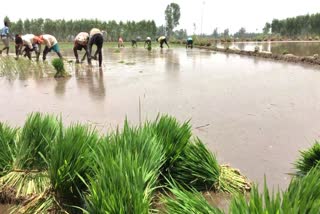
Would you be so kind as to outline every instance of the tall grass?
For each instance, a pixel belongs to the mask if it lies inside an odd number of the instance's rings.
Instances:
[[[303,176],[307,174],[313,167],[317,166],[320,160],[320,146],[319,142],[316,141],[314,145],[310,148],[304,151],[301,151],[300,157],[298,159],[295,163],[294,165],[297,171],[296,174],[300,176]]]

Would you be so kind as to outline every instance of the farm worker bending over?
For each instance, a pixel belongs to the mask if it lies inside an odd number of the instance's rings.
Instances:
[[[121,37],[119,37],[118,42],[118,48],[123,47],[124,47],[123,40],[123,38]]]
[[[90,32],[89,37],[89,41],[87,47],[87,54],[88,64],[91,65],[91,58],[92,58],[96,59],[96,55],[99,54],[99,67],[101,67],[102,63],[102,52],[103,40],[103,36],[102,32],[98,29],[97,28],[93,28]],[[95,56],[91,56],[92,50],[92,46],[95,45],[97,46],[97,49],[94,55]]]
[[[43,52],[43,61],[47,60],[46,59],[47,54],[53,50],[55,52],[56,52],[60,59],[61,57],[62,59],[62,55],[61,55],[59,46],[57,40],[54,36],[47,34],[43,34],[45,35],[41,35],[40,38],[43,42],[41,42],[45,44],[45,48]]]
[[[193,48],[193,41],[192,37],[188,37],[187,40],[186,48],[190,47]]]
[[[151,39],[149,36],[145,39],[147,40],[144,42],[144,48],[146,48],[146,44],[149,51],[150,49],[151,51]]]
[[[17,59],[21,53],[22,55],[22,52],[25,52],[25,56],[27,56],[31,61],[31,52],[34,51],[35,51],[37,59],[37,62],[39,59],[41,46],[40,45],[43,41],[38,37],[32,34],[20,35],[16,34],[18,35],[15,36],[16,52]],[[24,50],[22,50],[23,46],[25,47]]]
[[[10,40],[9,36],[10,37],[9,33],[9,29],[8,25],[9,25],[7,21],[4,21],[4,25],[5,25],[0,32],[1,34],[1,39],[5,47],[1,50],[0,49],[0,53],[1,55],[3,51],[6,50],[7,56],[9,53],[9,38]]]
[[[83,48],[85,51],[85,53],[81,61],[82,62],[84,61],[87,54],[87,46],[89,39],[89,34],[86,32],[80,32],[76,37],[74,41],[74,49],[73,47],[74,54],[76,58],[76,63],[79,63],[78,50],[81,51]]]
[[[163,48],[163,43],[165,43],[169,49],[169,46],[167,42],[167,40],[165,36],[162,36],[158,38],[158,42],[160,42],[160,47]]]

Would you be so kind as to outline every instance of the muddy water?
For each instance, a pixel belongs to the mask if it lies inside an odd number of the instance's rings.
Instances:
[[[320,41],[299,41],[295,42],[291,41],[293,42],[240,42],[232,43],[218,44],[218,47],[222,48],[223,47],[227,47],[232,48],[249,51],[254,51],[254,49],[257,45],[259,47],[261,51],[266,51],[271,52],[277,54],[282,54],[285,52],[293,54],[299,56],[312,56],[315,54],[319,54],[320,56]]]
[[[134,123],[139,123],[139,98],[140,100],[141,119],[154,119],[158,112],[167,113],[175,116],[180,120],[191,119],[194,133],[200,137],[217,156],[221,163],[229,163],[240,170],[255,182],[262,183],[265,174],[270,186],[285,188],[291,178],[285,173],[292,172],[292,164],[299,154],[299,150],[309,147],[320,134],[320,73],[320,69],[235,55],[216,54],[205,50],[165,49],[161,51],[157,49],[150,53],[142,49],[128,49],[115,53],[115,49],[107,49],[104,53],[104,63],[102,71],[95,67],[90,70],[84,65],[77,67],[71,64],[69,68],[73,75],[70,79],[37,78],[31,77],[12,79],[0,77],[0,120],[15,125],[22,125],[27,114],[33,111],[52,112],[61,114],[66,122],[75,121],[88,122],[95,125],[102,131],[115,128],[117,124],[121,124],[126,116]]]

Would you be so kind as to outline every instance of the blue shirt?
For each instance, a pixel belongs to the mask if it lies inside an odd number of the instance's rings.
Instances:
[[[4,36],[8,36],[9,32],[9,29],[6,25],[3,29],[2,27],[1,35]]]
[[[193,40],[192,37],[188,37],[187,40],[188,41],[192,41]]]

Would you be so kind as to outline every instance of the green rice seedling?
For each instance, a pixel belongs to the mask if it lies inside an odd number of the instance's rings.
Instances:
[[[173,214],[171,213],[180,214],[224,214],[222,213],[224,212],[217,208],[212,207],[207,201],[201,193],[194,189],[188,190],[188,191],[182,188],[184,187],[178,187],[177,185],[173,185],[170,189],[169,187],[169,192],[166,196],[162,197],[162,203],[163,203],[165,207],[163,213],[168,214]]]
[[[86,176],[90,174],[90,169],[93,163],[92,153],[99,140],[99,137],[96,131],[86,125],[76,124],[66,129],[64,133],[58,137],[56,141],[52,145],[52,147],[47,159],[48,168],[48,172],[51,184],[57,198],[57,200],[65,203],[79,201],[80,197],[79,193],[81,193],[85,190],[85,186],[81,179],[86,179]]]
[[[79,124],[69,126],[65,131],[61,130],[59,135],[54,143],[52,143],[50,151],[47,157],[45,157],[48,167],[48,176],[50,180],[50,190],[40,197],[36,197],[21,206],[18,210],[25,210],[24,213],[46,213],[48,209],[51,210],[56,210],[60,212],[67,212],[64,210],[68,210],[71,212],[75,209],[74,207],[83,205],[82,197],[82,193],[86,190],[86,186],[83,180],[88,181],[87,175],[91,174],[90,170],[93,163],[92,153],[99,140],[98,134],[88,126]],[[59,127],[62,129],[62,125]]]
[[[166,115],[158,116],[155,121],[151,124],[151,128],[153,128],[155,133],[158,140],[163,146],[165,154],[165,162],[161,170],[162,176],[169,177],[172,167],[175,161],[179,159],[181,154],[189,142],[192,135],[191,131],[191,127],[188,121],[182,124],[181,124],[173,117]]]
[[[229,211],[229,213],[236,214],[241,214],[245,213],[250,214],[257,214],[266,213],[274,214],[281,213],[281,195],[279,192],[270,194],[265,179],[264,185],[264,189],[263,193],[259,193],[258,187],[255,185],[252,189],[249,197],[245,196],[247,195],[239,194],[235,195],[230,204]]]
[[[46,157],[49,152],[50,146],[56,139],[59,135],[59,131],[61,130],[59,119],[55,117],[56,116],[43,114],[37,112],[29,115],[21,131],[17,145],[17,156],[14,165],[14,169],[47,170],[47,165],[43,159],[42,156]]]
[[[51,62],[56,71],[56,73],[54,77],[56,78],[63,77],[67,77],[71,75],[67,73],[64,67],[64,63],[62,59],[58,58],[56,58],[51,61],[53,62]]]
[[[303,176],[307,174],[313,167],[317,166],[320,160],[320,146],[319,142],[316,141],[314,145],[310,148],[304,151],[302,151],[301,150],[299,159],[294,163],[294,165],[296,169],[297,170],[296,175],[301,176]]]
[[[284,192],[282,205],[283,213],[291,213],[295,214],[304,213],[315,214],[319,214],[320,200],[320,184],[319,180],[320,176],[320,171],[318,166],[312,168],[305,176],[301,178],[297,177],[293,178],[290,183],[288,189]]]
[[[263,194],[260,194],[256,185],[252,190],[250,196],[248,200],[245,196],[241,195],[236,196],[231,202],[229,210],[231,214],[240,214],[247,213],[258,214],[263,213],[288,214],[286,213],[295,214],[305,213],[312,214],[318,214],[320,205],[320,184],[319,180],[320,172],[317,168],[313,168],[307,175],[301,178],[293,178],[287,190],[281,194],[278,190],[276,194],[273,193],[270,195],[267,187],[265,182]]]
[[[12,169],[8,174],[0,178],[0,191],[6,192],[7,191],[14,191],[16,198],[30,196],[30,195],[42,193],[48,187],[49,183],[47,172],[47,166],[42,157],[47,155],[50,150],[50,145],[56,138],[60,129],[58,120],[54,116],[48,115],[44,115],[40,113],[34,113],[29,115],[23,127],[19,133],[19,136],[16,144],[15,153],[15,158],[13,162]]]
[[[12,128],[6,124],[2,123],[0,123],[0,176],[4,174],[12,169],[13,163],[15,156],[15,149],[18,129],[14,128]]]
[[[210,152],[206,148],[199,138],[196,138],[194,143],[189,143],[185,148],[177,160],[174,164],[172,169],[170,172],[170,176],[179,184],[185,187],[189,188],[193,188],[199,191],[217,189],[216,185],[218,182],[220,174],[220,167],[215,156]]]
[[[164,154],[162,146],[157,140],[152,133],[153,130],[147,125],[139,128],[131,128],[126,121],[122,132],[117,131],[100,143],[98,148],[95,153],[95,166],[93,167],[94,175],[90,180],[88,193],[86,197],[86,213],[146,213],[153,212],[153,205],[154,193],[157,188],[158,178],[160,169],[164,161]]]

